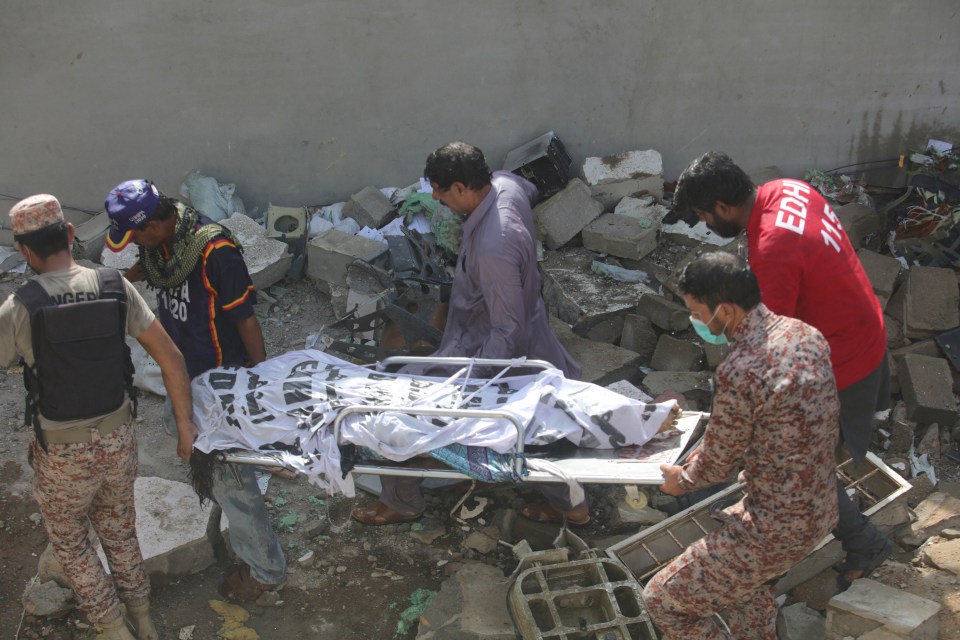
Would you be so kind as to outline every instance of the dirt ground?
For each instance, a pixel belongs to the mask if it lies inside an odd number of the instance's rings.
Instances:
[[[334,638],[345,640],[375,638],[414,638],[417,624],[398,634],[398,622],[417,589],[438,590],[443,580],[465,559],[494,563],[507,573],[516,565],[505,545],[484,555],[463,546],[464,538],[523,500],[514,488],[492,487],[482,490],[491,500],[487,519],[467,527],[448,516],[463,491],[451,488],[427,492],[428,511],[422,527],[406,524],[366,529],[349,521],[350,508],[373,499],[359,491],[357,499],[326,498],[304,481],[271,477],[266,499],[290,567],[290,575],[279,607],[245,607],[251,617],[244,623],[265,639]],[[20,600],[25,586],[36,575],[38,559],[48,542],[29,486],[31,475],[25,452],[32,433],[22,426],[22,384],[19,370],[0,371],[0,581],[0,638],[49,638],[55,640],[89,640],[97,636],[76,609],[63,619],[38,619],[24,615]],[[224,622],[208,602],[221,599],[215,591],[227,563],[166,584],[155,584],[152,599],[155,620],[163,638],[214,639]],[[284,281],[268,290],[275,303],[263,302],[258,309],[270,356],[302,347],[306,336],[334,319],[329,301],[306,280],[297,282]],[[941,640],[960,640],[960,588],[956,577],[911,564],[910,554],[902,554],[897,564],[889,563],[878,574],[879,580],[942,602]],[[138,424],[141,475],[184,481],[187,467],[175,456],[175,441],[167,436],[161,425],[161,398],[143,393]],[[624,531],[606,529],[604,511],[614,503],[594,499],[595,524],[582,534],[590,541]],[[938,467],[940,479],[960,480],[960,466],[944,460]],[[22,276],[0,277],[0,300],[22,282]],[[441,530],[440,536],[426,544],[414,538],[417,531]],[[327,522],[323,535],[308,538],[304,532],[315,522]],[[312,549],[316,561],[309,567],[299,566],[296,560]]]

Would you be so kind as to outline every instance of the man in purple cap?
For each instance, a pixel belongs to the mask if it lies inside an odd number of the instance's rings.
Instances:
[[[182,354],[135,289],[114,270],[85,268],[75,263],[70,250],[75,228],[65,221],[57,198],[43,193],[20,201],[9,211],[17,249],[38,274],[0,304],[0,365],[11,366],[22,357],[28,394],[27,417],[37,434],[28,451],[34,473],[32,486],[55,555],[90,622],[101,626],[107,640],[134,640],[126,624],[130,624],[139,640],[157,640],[157,633],[149,615],[150,584],[144,572],[135,526],[134,485],[138,467],[137,447],[134,430],[135,405],[132,401],[132,366],[123,336],[134,336],[159,365],[172,402],[176,425],[185,442],[195,437],[189,380]],[[112,574],[107,576],[87,534],[90,524],[97,532]],[[126,604],[127,621],[121,616],[120,601]],[[180,457],[189,458],[190,448],[180,448]]]
[[[266,359],[264,340],[253,306],[257,297],[239,247],[230,231],[175,200],[167,197],[148,180],[128,180],[109,191],[104,202],[112,224],[107,241],[111,250],[120,251],[131,241],[140,246],[140,261],[124,275],[132,281],[144,279],[158,290],[158,315],[161,323],[182,350],[191,379],[219,366],[252,366]],[[220,505],[230,521],[230,545],[244,564],[226,577],[218,590],[228,601],[255,602],[264,592],[278,590],[286,580],[286,560],[271,524],[251,465],[234,465],[240,484],[223,464],[210,460],[215,465],[209,495]],[[175,435],[168,402],[164,420],[168,433]],[[194,442],[184,443],[181,433],[180,448]]]

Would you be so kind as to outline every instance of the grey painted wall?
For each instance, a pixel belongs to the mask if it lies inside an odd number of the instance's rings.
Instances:
[[[674,178],[695,155],[712,148],[724,149],[746,168],[776,164],[787,174],[894,156],[936,134],[960,142],[957,99],[960,88],[960,4],[955,0],[901,2],[804,0],[783,1],[595,0],[167,0],[158,3],[136,0],[3,0],[0,10],[0,192],[19,196],[46,190],[77,206],[99,208],[106,190],[125,178],[147,176],[172,194],[187,171],[198,170],[234,183],[249,206],[315,204],[337,201],[366,185],[401,186],[416,180],[428,151],[456,137],[481,145],[495,169],[510,148],[553,128],[575,158],[652,147],[663,153],[667,178]]]

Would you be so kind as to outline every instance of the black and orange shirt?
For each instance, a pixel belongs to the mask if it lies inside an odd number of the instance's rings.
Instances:
[[[244,365],[249,358],[235,325],[254,313],[253,306],[256,302],[255,290],[241,254],[234,243],[219,235],[207,244],[195,268],[180,287],[159,290],[158,294],[158,307],[157,314],[162,325],[183,353],[191,379],[214,367],[225,365]]]

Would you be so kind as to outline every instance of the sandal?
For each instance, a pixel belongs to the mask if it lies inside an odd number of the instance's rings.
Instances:
[[[885,540],[882,549],[871,557],[867,558],[853,554],[848,554],[836,579],[838,588],[842,592],[850,588],[855,580],[868,577],[887,560],[894,550],[894,546],[889,540]],[[855,573],[859,574],[852,577],[847,576]]]
[[[244,565],[238,568],[224,578],[218,587],[218,592],[222,597],[231,602],[242,603],[256,602],[263,593],[271,591],[279,591],[283,585],[264,584],[252,577],[249,567]]]
[[[359,507],[352,510],[351,517],[355,520],[367,526],[378,526],[417,521],[422,517],[423,513],[411,514],[406,514],[393,510],[379,500],[378,500],[369,507]]]
[[[564,512],[557,509],[548,503],[537,503],[524,506],[520,509],[519,513],[524,517],[535,522],[560,524],[566,522],[567,525],[573,527],[581,527],[585,526],[591,522],[591,517],[589,513],[589,508],[585,505],[578,506],[571,510]]]

